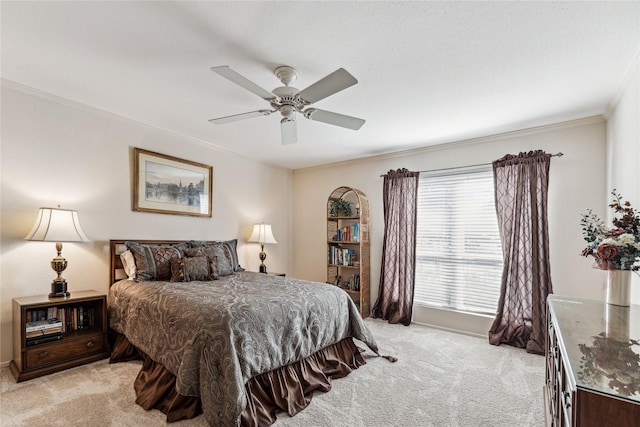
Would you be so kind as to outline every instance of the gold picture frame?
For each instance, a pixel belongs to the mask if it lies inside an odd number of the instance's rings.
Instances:
[[[133,211],[203,217],[212,217],[212,166],[207,165],[134,147]]]

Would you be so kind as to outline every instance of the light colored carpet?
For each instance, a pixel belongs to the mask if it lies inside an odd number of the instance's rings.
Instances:
[[[528,354],[523,350],[510,347],[489,345],[487,339],[458,334],[418,325],[405,326],[389,324],[381,320],[367,319],[367,323],[377,340],[382,353],[397,356],[399,361],[394,364],[367,351],[367,364],[342,379],[335,380],[329,393],[315,393],[310,405],[294,418],[281,414],[274,426],[329,426],[333,427],[416,426],[498,426],[513,427],[542,426],[544,422],[542,387],[544,383],[544,357]],[[140,367],[140,361],[109,365],[107,359],[87,365],[17,384],[6,367],[1,370],[0,391],[1,426],[152,426],[166,424],[165,415],[157,411],[145,411],[135,404],[133,381]],[[203,416],[194,419],[173,423],[172,427],[191,427],[208,426]]]

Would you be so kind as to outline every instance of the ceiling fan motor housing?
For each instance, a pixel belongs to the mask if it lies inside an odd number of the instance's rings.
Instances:
[[[277,100],[271,102],[271,105],[274,109],[279,111],[284,118],[283,120],[295,120],[295,112],[302,112],[305,106],[296,96],[300,90],[294,87],[288,86],[284,86],[273,89],[272,93],[277,96]]]

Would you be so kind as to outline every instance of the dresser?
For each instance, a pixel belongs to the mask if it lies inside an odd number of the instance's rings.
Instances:
[[[599,427],[613,426],[617,427],[640,426],[640,305],[621,307],[607,304],[601,301],[589,300],[550,295],[547,302],[546,376],[544,389],[546,425],[556,427],[562,426]]]

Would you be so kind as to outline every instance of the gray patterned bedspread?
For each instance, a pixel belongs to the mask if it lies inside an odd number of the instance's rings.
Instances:
[[[184,395],[200,396],[205,417],[210,424],[216,426],[234,426],[239,422],[239,416],[247,404],[244,385],[251,377],[300,360],[347,337],[354,337],[368,345],[377,354],[377,344],[360,316],[354,303],[344,291],[332,285],[250,272],[239,272],[216,281],[202,282],[137,282],[125,279],[111,286],[109,297],[109,313],[110,327],[127,336],[128,340],[175,375],[177,391]]]

